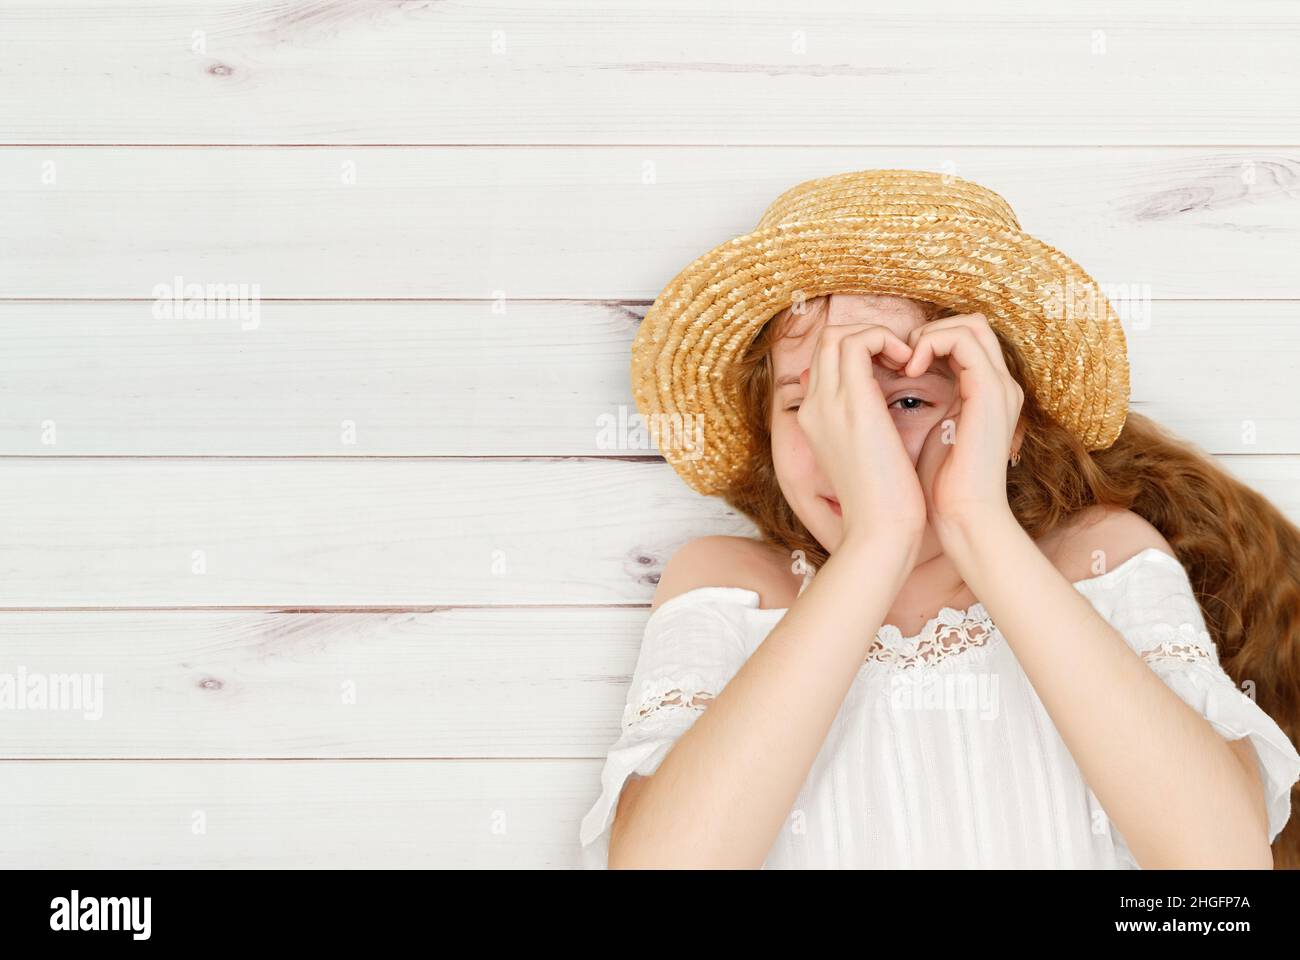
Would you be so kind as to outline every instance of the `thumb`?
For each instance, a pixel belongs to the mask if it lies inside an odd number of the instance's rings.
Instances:
[[[922,444],[916,465],[917,473],[928,500],[931,492],[933,479],[939,467],[947,455],[950,444],[945,442],[954,422],[951,417],[947,417],[935,424],[927,434]]]

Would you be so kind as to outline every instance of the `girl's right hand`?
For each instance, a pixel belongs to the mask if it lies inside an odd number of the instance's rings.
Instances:
[[[800,376],[806,390],[795,415],[818,464],[828,480],[840,505],[845,539],[888,533],[902,538],[910,545],[919,544],[927,518],[925,498],[914,464],[891,417],[871,367],[876,356],[884,366],[901,370],[912,356],[912,348],[888,328],[877,324],[822,324],[810,367]]]

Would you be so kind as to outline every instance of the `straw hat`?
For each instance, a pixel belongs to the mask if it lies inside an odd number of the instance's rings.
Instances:
[[[890,294],[929,301],[965,312],[980,312],[1025,355],[1039,403],[1089,450],[1105,449],[1117,439],[1127,416],[1129,381],[1125,338],[1119,318],[1093,278],[1063,253],[1023,232],[1010,205],[997,193],[965,179],[928,171],[866,170],[807,180],[782,193],[768,208],[753,231],[719,245],[690,263],[662,290],[646,314],[633,341],[630,371],[634,398],[664,457],[693,489],[705,495],[726,494],[751,472],[762,452],[744,424],[734,366],[767,321],[798,298],[809,300],[829,293]]]

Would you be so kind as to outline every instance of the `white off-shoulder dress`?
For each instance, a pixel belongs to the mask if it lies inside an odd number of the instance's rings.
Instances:
[[[854,680],[785,822],[763,864],[764,868],[1139,868],[1127,846],[1093,794],[1009,646],[979,602],[964,610],[945,608],[917,635],[906,638],[891,624],[882,628]],[[649,617],[622,719],[621,735],[606,754],[599,797],[580,823],[582,862],[586,868],[606,868],[610,827],[622,788],[632,774],[652,775],[674,745],[785,614],[786,608],[762,609],[757,592],[735,587],[701,587],[664,601]],[[1223,670],[1184,567],[1168,553],[1149,547],[1111,571],[1073,584],[1160,678],[1228,740],[1247,737],[1254,748],[1266,795],[1270,843],[1290,817],[1290,788],[1300,777],[1300,756],[1284,732]]]

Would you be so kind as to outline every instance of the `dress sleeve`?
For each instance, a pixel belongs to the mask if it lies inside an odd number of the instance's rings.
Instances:
[[[581,822],[580,833],[583,866],[588,869],[607,869],[611,823],[624,785],[634,775],[648,776],[654,773],[675,743],[739,669],[746,659],[743,624],[739,617],[745,606],[758,606],[758,594],[738,588],[704,587],[682,593],[662,603],[648,618],[621,720],[621,735],[609,750],[601,774],[601,794]]]
[[[1150,548],[1105,576],[1085,583],[1097,584],[1086,592],[1099,612],[1120,632],[1128,644],[1177,696],[1203,716],[1228,741],[1247,737],[1253,747],[1265,793],[1268,816],[1268,840],[1272,843],[1291,815],[1290,789],[1300,778],[1300,755],[1284,731],[1253,699],[1241,690],[1224,670],[1183,564],[1164,551]],[[1113,824],[1108,825],[1120,865],[1135,869],[1139,867],[1127,845]]]

